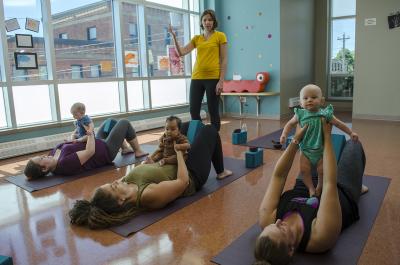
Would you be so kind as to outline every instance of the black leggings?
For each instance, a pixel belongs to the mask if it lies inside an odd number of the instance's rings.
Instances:
[[[211,123],[219,132],[220,128],[219,103],[220,96],[216,94],[216,86],[219,80],[217,79],[191,79],[190,92],[189,100],[190,104],[190,112],[192,120],[201,120],[200,113],[201,105],[204,95],[205,91],[206,93],[208,108],[209,115],[210,115]]]
[[[223,155],[221,141],[220,137],[216,129],[213,126],[207,125],[199,129],[194,139],[188,154],[188,158],[186,161],[186,165],[197,190],[201,189],[201,188],[206,182],[208,178],[211,168],[211,162],[214,167],[217,174],[224,172]],[[189,123],[183,123],[181,128],[181,132],[186,135],[187,133]]]
[[[114,119],[106,119],[101,125],[96,134],[96,138],[104,140],[106,144],[110,158],[113,160],[116,156],[120,149],[124,140],[130,141],[136,138],[136,133],[130,122],[126,119],[122,119],[117,121]],[[108,120],[112,120],[116,122],[116,123],[113,127],[108,135],[104,131],[104,126]]]

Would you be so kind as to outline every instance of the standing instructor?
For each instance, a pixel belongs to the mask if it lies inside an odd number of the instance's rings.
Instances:
[[[201,120],[200,111],[202,100],[206,91],[208,109],[212,125],[219,131],[220,129],[219,102],[219,96],[222,91],[227,62],[227,39],[224,33],[215,30],[218,25],[215,14],[213,10],[208,9],[203,12],[201,16],[201,27],[203,31],[202,35],[197,35],[184,47],[180,46],[176,39],[176,35],[170,24],[168,32],[172,35],[178,56],[184,56],[197,48],[197,58],[194,66],[190,88],[190,94],[189,98],[190,104],[190,111],[192,120]]]

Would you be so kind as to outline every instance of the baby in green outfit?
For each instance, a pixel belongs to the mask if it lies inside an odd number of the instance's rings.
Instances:
[[[324,108],[323,107],[325,100],[322,94],[320,87],[310,84],[302,88],[300,92],[300,102],[302,109],[294,109],[295,114],[284,127],[280,140],[281,144],[284,144],[290,131],[298,124],[302,127],[307,124],[308,128],[299,146],[301,151],[300,158],[300,169],[304,184],[307,186],[310,196],[320,196],[322,191],[322,184],[323,172],[322,168],[323,142],[323,134],[322,130],[321,117],[325,117],[326,121],[337,127],[352,137],[350,139],[357,141],[359,136],[354,132],[344,123],[338,119],[333,114],[333,108],[331,104]],[[316,189],[313,185],[311,171],[312,166],[316,166],[318,174],[318,183]]]

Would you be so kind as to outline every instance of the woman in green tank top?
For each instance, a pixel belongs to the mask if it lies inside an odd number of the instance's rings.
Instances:
[[[184,196],[191,195],[201,188],[207,180],[212,163],[217,173],[217,178],[221,179],[232,174],[231,171],[224,169],[221,143],[219,135],[216,129],[213,126],[207,125],[199,130],[188,154],[188,158],[186,162],[183,157],[183,151],[186,151],[187,145],[183,144],[175,144],[175,149],[177,157],[177,164],[175,165],[144,164],[136,167],[124,177],[111,183],[105,184],[96,189],[90,200],[78,200],[69,213],[72,224],[83,225],[87,226],[92,229],[100,228],[104,228],[126,222],[131,218],[141,212],[147,210],[152,210],[161,208],[179,197]]]

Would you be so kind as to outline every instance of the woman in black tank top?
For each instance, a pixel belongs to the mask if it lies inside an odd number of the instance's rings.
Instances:
[[[308,191],[301,179],[297,179],[294,188],[283,193],[284,186],[298,148],[298,144],[307,129],[306,126],[297,129],[292,141],[276,164],[272,177],[260,207],[259,223],[263,230],[257,240],[255,250],[256,264],[289,264],[296,250],[312,253],[325,252],[334,246],[342,230],[359,219],[357,203],[362,190],[367,191],[366,187],[362,185],[362,178],[365,166],[365,155],[360,142],[348,141],[343,150],[340,161],[337,166],[331,140],[331,132],[332,126],[323,121],[324,140],[323,169],[324,170],[323,189],[320,199],[314,198],[308,198]]]

